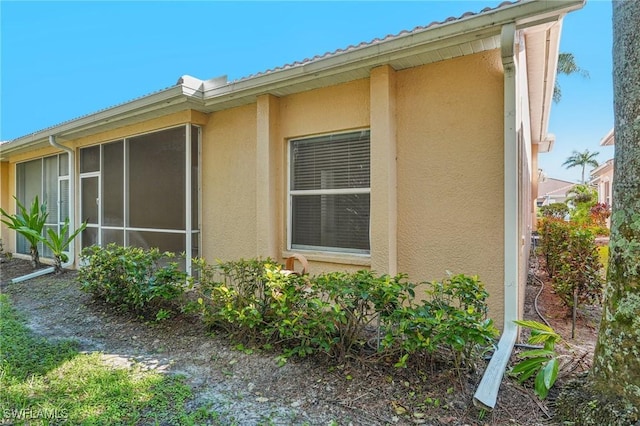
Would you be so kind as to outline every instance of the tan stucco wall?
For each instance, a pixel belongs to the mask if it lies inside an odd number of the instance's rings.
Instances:
[[[211,114],[207,125],[203,128],[201,168],[202,184],[202,255],[210,261],[217,259],[228,260],[256,257],[256,104],[249,105]]]
[[[0,162],[0,207],[9,213],[10,200],[12,199],[9,184],[9,175],[10,164],[7,162]],[[9,251],[11,246],[9,245],[9,231],[6,226],[0,222],[0,238],[3,243],[3,248],[5,251]]]
[[[281,137],[283,141],[291,138],[369,127],[369,79],[364,79],[352,82],[321,89],[313,90],[281,98],[280,103]]]
[[[339,270],[353,271],[373,267],[379,272],[407,272],[413,281],[441,279],[449,271],[455,273],[478,274],[490,293],[491,316],[501,325],[503,306],[503,76],[499,50],[400,71],[383,66],[372,71],[372,78],[277,98],[265,94],[252,104],[206,115],[192,112],[178,113],[71,141],[73,147],[90,145],[188,122],[202,125],[201,170],[201,190],[202,254],[208,261],[247,258],[274,252],[281,259],[287,255],[287,141],[292,138],[367,128],[377,133],[372,138],[372,194],[371,229],[373,254],[369,257],[307,253],[312,273]],[[393,244],[386,244],[381,237],[397,239]],[[384,143],[395,138],[395,147]],[[384,252],[380,255],[377,248],[384,244]]]
[[[503,76],[499,50],[397,72],[398,231],[398,270],[407,273],[415,279],[439,279],[445,276],[447,270],[453,273],[478,274],[490,293],[490,308],[492,317],[501,318],[503,310],[503,121]]]
[[[281,216],[283,230],[279,244],[283,251],[282,256],[288,256],[288,252],[284,251],[286,247],[287,178],[286,174],[287,156],[287,140],[294,138],[333,132],[342,132],[354,129],[368,128],[370,120],[370,106],[369,79],[363,79],[343,84],[305,92],[280,98],[279,103],[280,107],[279,114],[280,119],[279,138],[282,144],[282,160],[285,167],[279,182],[284,196],[278,206],[282,212]],[[370,260],[356,257],[315,254],[308,254],[311,273],[318,273],[326,271],[354,271],[368,268]]]

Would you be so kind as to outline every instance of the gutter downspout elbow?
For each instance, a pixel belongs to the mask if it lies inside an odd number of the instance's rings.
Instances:
[[[57,142],[54,135],[49,135],[49,142],[51,146],[58,148],[68,153],[69,186],[69,214],[70,232],[76,229],[75,210],[75,151],[72,149]],[[75,261],[75,238],[69,243],[68,261],[61,266],[66,268],[72,265]]]
[[[501,37],[502,60],[504,71],[504,318],[503,333],[499,341],[498,346],[487,366],[473,399],[474,405],[484,409],[492,410],[496,405],[499,388],[515,343],[518,335],[518,328],[514,322],[517,318],[518,292],[518,253],[519,249],[518,226],[518,148],[516,100],[517,96],[517,75],[515,55],[515,43],[516,29],[515,22],[502,26]]]

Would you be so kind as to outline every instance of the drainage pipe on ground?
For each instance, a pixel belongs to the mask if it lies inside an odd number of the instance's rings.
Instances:
[[[473,402],[478,407],[490,410],[494,408],[497,400],[498,391],[518,334],[518,328],[514,322],[517,318],[518,292],[518,253],[519,249],[518,212],[518,151],[516,98],[517,94],[516,83],[515,39],[516,31],[515,22],[502,26],[501,37],[502,60],[504,71],[504,319],[503,332],[496,349],[486,369],[474,396]]]
[[[69,187],[69,225],[70,232],[75,229],[75,154],[74,150],[58,143],[53,135],[49,135],[49,142],[51,146],[58,148],[68,153]],[[33,272],[29,274],[12,279],[12,283],[18,283],[54,272],[54,267],[48,267]],[[62,264],[63,269],[73,265],[75,258],[75,239],[70,242],[67,262]]]

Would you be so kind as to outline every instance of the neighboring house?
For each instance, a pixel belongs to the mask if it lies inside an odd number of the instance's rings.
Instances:
[[[185,75],[173,87],[6,142],[0,146],[1,207],[15,212],[13,196],[28,204],[36,194],[48,203],[50,218],[47,227],[57,228],[67,215],[75,226],[86,220],[88,224],[72,257],[77,262],[79,248],[112,242],[187,253],[187,257],[202,256],[210,261],[269,256],[281,260],[298,251],[308,258],[311,271],[372,269],[380,273],[405,272],[415,281],[441,279],[448,271],[479,275],[489,290],[490,314],[501,328],[522,315],[531,229],[535,211],[537,155],[551,146],[547,133],[562,21],[566,13],[584,6],[582,0],[523,1],[434,23],[229,82],[224,77],[204,81]],[[5,249],[28,254],[26,243],[4,229]]]
[[[539,207],[555,203],[562,203],[567,201],[567,192],[577,185],[576,183],[568,181],[552,178],[544,178],[539,181],[538,186],[537,205]]]
[[[614,170],[614,159],[609,159],[596,168],[592,170],[590,176],[591,178],[590,183],[595,186],[596,186],[598,194],[598,203],[605,203],[611,206],[612,198],[612,189]],[[615,144],[614,132],[613,129],[600,141],[600,146],[614,146]]]

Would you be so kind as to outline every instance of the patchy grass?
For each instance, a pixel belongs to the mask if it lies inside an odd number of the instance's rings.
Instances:
[[[604,267],[606,268],[607,264],[608,264],[609,250],[609,246],[607,245],[601,245],[603,246],[598,246],[598,252],[600,260]]]
[[[598,246],[597,248],[598,252],[599,260],[602,265],[602,269],[601,269],[603,277],[605,277],[606,278],[608,266],[609,256],[609,247],[608,245],[604,245],[602,246]]]
[[[131,425],[142,424],[185,425],[215,422],[218,414],[203,408],[188,413],[187,403],[193,394],[182,377],[169,376],[146,370],[137,365],[125,368],[114,367],[105,363],[101,353],[86,354],[78,352],[77,343],[68,340],[52,342],[35,335],[26,327],[24,321],[12,307],[5,295],[0,295],[0,390],[0,423],[41,425],[56,424],[124,424]]]

